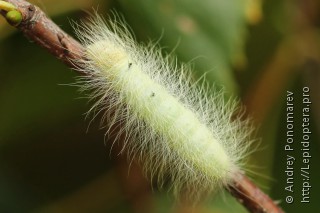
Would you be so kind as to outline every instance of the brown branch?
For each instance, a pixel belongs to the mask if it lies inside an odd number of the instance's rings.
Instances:
[[[254,184],[249,178],[242,174],[242,173],[239,172],[234,175],[233,183],[229,184],[228,190],[237,200],[251,212],[254,213],[283,213],[283,211],[280,207],[275,204],[273,200]]]
[[[46,15],[41,9],[34,5],[33,5],[26,1],[20,0],[6,0],[6,1],[16,6],[17,10],[21,12],[23,19],[22,21],[16,28],[22,31],[25,36],[47,50],[53,55],[70,67],[74,68],[79,66],[78,65],[74,65],[73,61],[81,58],[83,54],[83,46],[78,42],[62,30],[50,19]],[[1,13],[5,18],[5,11],[1,11]]]
[[[83,57],[84,47],[61,29],[51,20],[37,7],[23,0],[5,0],[10,3],[11,3],[17,7],[17,10],[21,12],[23,19],[21,23],[15,27],[20,30],[31,40],[35,42],[40,46],[46,49],[53,55],[63,62],[68,66],[72,68],[81,67],[81,64],[74,64],[74,61],[77,61]],[[246,177],[242,173],[237,173],[234,178],[233,182],[227,187],[231,194],[251,212],[254,213],[282,213],[283,211],[265,194]],[[1,11],[1,14],[5,16],[6,11]]]

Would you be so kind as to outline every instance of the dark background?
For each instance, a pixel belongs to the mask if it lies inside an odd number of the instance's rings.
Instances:
[[[63,0],[43,0],[34,2],[50,15],[55,22],[69,33],[73,35],[70,20],[78,21],[86,16],[86,11],[96,10],[106,18],[111,9],[123,15],[135,34],[138,42],[159,41],[165,52],[173,51],[181,62],[193,62],[195,79],[207,71],[207,81],[226,88],[228,95],[239,96],[257,128],[256,138],[260,139],[258,150],[253,153],[247,167],[249,177],[275,200],[281,201],[281,205],[286,212],[317,212],[320,208],[317,202],[320,198],[319,134],[320,124],[320,30],[320,3],[316,0],[269,0],[263,2],[259,0],[203,0],[199,1],[183,0],[125,1]],[[151,188],[151,184],[144,178],[138,165],[133,164],[130,169],[125,156],[118,155],[116,146],[110,155],[111,142],[104,138],[105,130],[100,127],[98,117],[89,127],[90,117],[85,120],[85,114],[90,107],[88,100],[73,87],[66,85],[74,83],[76,74],[36,45],[29,41],[11,27],[1,17],[0,22],[0,212],[178,212],[185,213],[193,210],[186,204],[174,207],[174,200],[166,190],[158,191],[157,187]],[[301,159],[302,89],[305,85],[309,87],[312,102],[311,111],[311,185],[310,204],[300,204],[302,180],[300,173]],[[295,120],[295,150],[292,154],[296,157],[294,181],[294,195],[285,191],[286,181],[286,153],[284,147],[286,140],[286,90],[294,92]],[[226,193],[195,208],[192,212],[247,212],[235,200]],[[293,204],[286,204],[285,199],[286,195],[292,195],[295,199]]]

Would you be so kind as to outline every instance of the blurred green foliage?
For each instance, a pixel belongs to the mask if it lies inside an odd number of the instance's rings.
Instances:
[[[320,3],[315,0],[296,1],[284,0],[271,0],[263,3],[259,0],[202,0],[198,1],[184,0],[88,1],[48,1],[43,0],[39,6],[49,13],[55,22],[71,35],[73,34],[69,20],[80,20],[87,15],[79,9],[85,10],[98,9],[106,18],[111,9],[123,14],[139,42],[159,41],[159,46],[164,47],[164,52],[173,52],[181,62],[192,62],[195,79],[207,72],[207,79],[210,83],[222,86],[232,95],[239,95],[255,123],[260,127],[256,137],[261,138],[259,149],[253,154],[248,166],[254,175],[249,174],[272,198],[282,201],[281,206],[288,212],[317,212],[316,200],[320,198],[320,186],[316,180],[320,179],[319,158],[320,99],[319,95],[320,39],[319,31],[320,15]],[[133,163],[130,169],[125,156],[118,156],[116,143],[113,153],[109,155],[112,140],[104,142],[104,130],[100,128],[99,119],[95,119],[89,127],[90,117],[86,121],[84,113],[91,107],[76,88],[65,84],[72,84],[77,75],[43,50],[27,40],[19,33],[9,34],[11,30],[1,18],[0,28],[0,212],[157,212],[247,212],[227,193],[191,210],[186,204],[174,208],[172,196],[162,191],[151,190],[150,183],[142,176],[140,167]],[[299,146],[301,123],[301,90],[303,86],[310,86],[312,102],[311,123],[312,128],[311,145],[312,152],[311,177],[312,190],[310,204],[302,205],[299,201],[301,194],[300,155]],[[297,133],[294,153],[297,157],[295,180],[295,202],[290,205],[285,203],[285,197],[288,193],[284,190],[286,178],[284,171],[286,166],[286,153],[284,149],[286,138],[286,90],[294,91],[296,95],[295,105],[296,109],[295,124]]]
[[[231,69],[232,64],[238,59],[243,58],[243,46],[246,31],[245,0],[239,1],[234,0],[230,1],[218,0],[214,1],[208,0],[197,1],[185,0],[177,0],[173,1],[165,0],[146,1],[142,0],[137,0],[135,4],[124,0],[119,3],[124,9],[124,14],[129,24],[133,27],[137,26],[138,35],[144,39],[153,38],[153,41],[162,35],[160,42],[165,47],[170,47],[169,52],[174,47],[175,54],[179,55],[179,60],[186,62],[193,60],[195,71],[195,75],[200,76],[207,72],[208,81],[212,81],[222,83],[230,92],[237,92],[237,87]]]

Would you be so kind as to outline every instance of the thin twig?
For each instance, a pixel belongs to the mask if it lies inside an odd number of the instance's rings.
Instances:
[[[37,7],[23,0],[6,0],[6,1],[16,6],[16,9],[21,12],[23,19],[21,23],[15,27],[23,32],[25,36],[47,50],[53,55],[63,62],[68,66],[72,68],[77,68],[81,67],[81,64],[73,64],[83,58],[84,47],[78,42],[62,30]],[[228,186],[227,188],[236,199],[248,209],[251,213],[283,213],[282,209],[276,205],[273,201],[245,176],[241,173],[237,173],[234,178],[233,183]],[[4,17],[7,11],[0,11]],[[77,71],[81,73],[78,68],[74,70]]]
[[[274,203],[274,201],[259,188],[247,177],[243,174],[239,172],[234,175],[233,182],[229,186],[227,190],[244,206],[251,212],[254,213],[283,213],[283,210],[278,206]]]
[[[22,31],[25,36],[47,50],[53,55],[70,67],[74,68],[79,67],[72,62],[82,57],[84,48],[81,44],[66,33],[60,28],[50,19],[46,15],[41,9],[34,5],[26,1],[20,0],[9,0],[5,1],[17,6],[17,10],[21,12],[23,19],[22,21],[16,28]],[[1,11],[1,13],[5,18],[6,11]]]

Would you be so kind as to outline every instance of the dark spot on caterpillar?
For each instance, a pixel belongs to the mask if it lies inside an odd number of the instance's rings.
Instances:
[[[128,65],[129,70],[130,69],[132,65],[131,61]]]
[[[153,91],[150,96],[150,97],[154,97],[155,95],[155,93]]]

